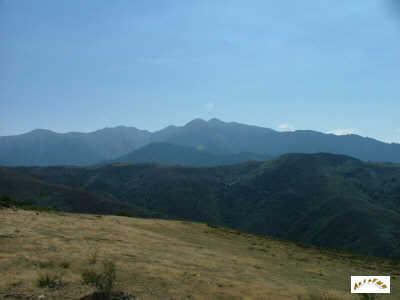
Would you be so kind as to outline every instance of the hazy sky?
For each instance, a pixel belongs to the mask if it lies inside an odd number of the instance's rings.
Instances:
[[[89,131],[107,126],[128,125],[151,130],[159,129],[170,124],[181,125],[196,117],[207,119],[214,117],[227,121],[236,121],[284,130],[297,129],[312,129],[325,132],[353,132],[387,141],[400,142],[400,13],[396,14],[394,5],[389,5],[390,0],[273,0],[247,1],[199,0],[195,1],[149,0],[103,1],[55,0],[0,0],[0,135],[21,133],[37,128],[46,128],[61,132],[72,131]]]

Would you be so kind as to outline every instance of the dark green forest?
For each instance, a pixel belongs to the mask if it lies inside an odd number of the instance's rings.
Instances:
[[[204,222],[218,226],[224,226],[248,232],[324,247],[353,251],[358,253],[395,258],[400,258],[400,165],[393,164],[368,163],[346,156],[320,153],[316,154],[289,154],[270,161],[245,163],[227,166],[201,168],[150,164],[112,164],[93,167],[36,167],[0,168],[0,195],[6,195],[19,200],[71,212],[130,215],[135,216],[181,219]]]

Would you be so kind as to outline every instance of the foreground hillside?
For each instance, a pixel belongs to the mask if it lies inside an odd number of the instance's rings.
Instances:
[[[300,295],[306,296],[313,293],[330,292],[338,297],[334,299],[359,299],[349,295],[349,275],[366,274],[392,275],[392,294],[381,299],[400,299],[399,263],[386,260],[352,256],[348,254],[301,247],[291,243],[253,236],[197,223],[121,217],[38,212],[4,209],[0,213],[0,267],[2,278],[0,282],[0,299],[36,299],[43,294],[42,299],[79,299],[93,291],[81,283],[81,273],[94,259],[99,263],[105,259],[116,261],[118,289],[142,299],[296,299]],[[40,288],[36,284],[39,275],[56,273],[62,278],[62,282],[56,289]]]
[[[88,168],[64,167],[0,169],[0,195],[7,195],[20,200],[72,212],[123,214],[127,215],[177,219],[205,222],[253,233],[270,235],[276,237],[319,246],[349,250],[369,255],[400,258],[400,166],[366,163],[350,157],[330,154],[295,154],[283,156],[275,160],[264,162],[254,162],[224,167],[202,168],[150,165],[110,165]]]

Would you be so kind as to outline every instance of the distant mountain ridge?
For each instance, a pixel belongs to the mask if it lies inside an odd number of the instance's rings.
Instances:
[[[39,129],[20,135],[0,137],[0,165],[12,166],[35,165],[39,166],[56,165],[88,165],[123,155],[135,148],[141,147],[147,143],[150,132],[130,127],[118,126],[120,127],[108,128],[88,133],[84,133],[74,132],[61,134],[47,130]]]
[[[164,143],[201,150],[211,154],[227,155],[245,153],[251,153],[255,155],[277,156],[288,153],[315,153],[322,152],[347,155],[366,161],[385,162],[400,162],[400,144],[389,144],[373,139],[355,135],[339,136],[312,131],[302,130],[291,132],[279,132],[271,129],[232,122],[228,123],[215,119],[207,121],[196,119],[183,126],[169,126],[159,131],[151,132],[133,127],[123,127],[107,128],[89,133],[69,133],[61,134],[46,130],[35,130],[25,134],[13,136],[0,137],[0,165],[9,166],[28,166],[75,165],[89,165],[116,159],[151,143]]]

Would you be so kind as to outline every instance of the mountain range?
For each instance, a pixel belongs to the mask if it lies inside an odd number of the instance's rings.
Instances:
[[[112,161],[145,162],[155,162],[173,164],[182,164],[190,166],[202,166],[215,165],[262,159],[273,157],[288,153],[315,153],[324,152],[351,156],[365,161],[384,162],[400,162],[400,144],[392,144],[381,142],[377,140],[356,135],[339,136],[312,131],[304,130],[289,132],[279,132],[271,129],[232,122],[224,122],[217,119],[207,121],[196,119],[183,126],[169,126],[161,130],[152,132],[131,127],[121,127],[107,128],[89,133],[79,133],[75,132],[62,134],[40,129],[19,135],[0,137],[0,165],[9,166],[42,166],[69,165],[84,166]],[[156,144],[149,148],[149,144]],[[146,152],[151,151],[152,155]]]
[[[315,154],[289,154],[265,162],[253,161],[234,165],[202,168],[148,164],[111,164],[86,167],[36,167],[0,168],[0,195],[6,195],[19,200],[72,212],[107,213],[149,217],[183,219],[208,223],[318,246],[342,249],[372,255],[400,258],[400,164],[368,163],[348,156],[319,153]]]

